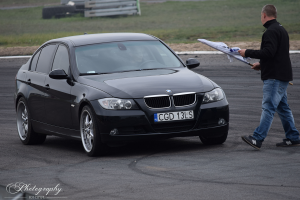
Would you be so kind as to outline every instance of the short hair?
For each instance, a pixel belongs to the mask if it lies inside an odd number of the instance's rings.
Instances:
[[[268,17],[272,17],[277,18],[277,10],[275,6],[270,4],[265,5],[262,9],[262,13],[265,13]]]

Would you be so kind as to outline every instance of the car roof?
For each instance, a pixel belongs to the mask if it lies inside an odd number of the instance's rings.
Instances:
[[[101,34],[86,34],[82,35],[72,36],[50,40],[49,42],[69,41],[73,43],[74,46],[79,46],[93,44],[110,42],[127,41],[132,41],[151,40],[159,40],[153,36],[141,33],[103,33]]]

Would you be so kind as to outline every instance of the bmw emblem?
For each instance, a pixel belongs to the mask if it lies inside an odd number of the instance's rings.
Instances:
[[[173,91],[169,90],[166,90],[167,93],[171,93]]]

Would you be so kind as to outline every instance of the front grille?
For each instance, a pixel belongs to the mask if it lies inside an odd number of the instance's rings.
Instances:
[[[155,96],[153,97],[144,97],[145,102],[148,107],[153,108],[167,108],[171,106],[170,97],[168,96]]]
[[[184,122],[175,122],[169,123],[153,124],[152,126],[155,131],[161,133],[176,132],[187,131],[193,128],[195,121],[186,121]]]
[[[196,101],[196,94],[194,93],[190,93],[192,94],[178,94],[178,95],[176,94],[173,96],[174,104],[176,107],[185,106],[191,105],[195,103]]]

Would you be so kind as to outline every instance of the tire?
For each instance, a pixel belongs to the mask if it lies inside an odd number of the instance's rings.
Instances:
[[[212,138],[208,138],[204,136],[199,136],[200,139],[203,144],[208,145],[215,145],[222,144],[226,141],[228,134],[228,132],[225,133],[221,136]]]
[[[85,5],[75,5],[75,9],[78,10],[83,10],[81,11],[85,10]]]
[[[80,119],[80,131],[82,144],[85,151],[88,156],[92,157],[96,156],[103,155],[105,154],[107,149],[106,145],[101,142],[100,134],[97,121],[94,113],[92,109],[88,106],[84,106],[81,112]]]
[[[70,6],[64,5],[66,6],[56,6],[48,7],[44,7],[42,11],[42,15],[43,19],[51,19],[53,17],[59,16],[63,16],[67,14],[65,13],[74,13],[75,11],[75,6]]]
[[[31,119],[30,112],[28,109],[27,103],[23,97],[21,97],[18,102],[17,107],[17,128],[19,137],[22,143],[26,145],[39,144],[45,143],[44,142],[45,140],[47,135],[43,134],[36,133],[33,129],[31,122]]]

